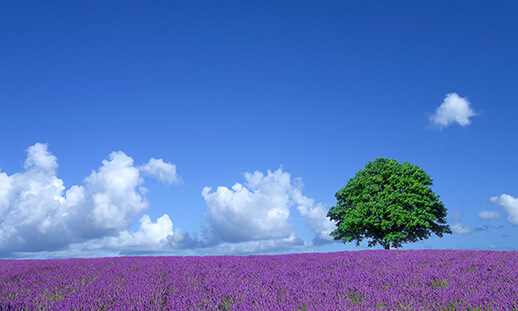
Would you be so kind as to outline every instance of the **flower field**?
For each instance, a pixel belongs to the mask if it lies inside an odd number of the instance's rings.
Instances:
[[[30,260],[0,260],[0,310],[294,310],[518,310],[518,252],[434,250],[368,250],[364,251],[257,256],[160,257],[125,257],[82,259]]]

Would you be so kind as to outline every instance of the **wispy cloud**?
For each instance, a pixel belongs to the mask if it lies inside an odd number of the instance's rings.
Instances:
[[[478,217],[481,219],[487,220],[490,219],[497,219],[501,217],[501,216],[499,212],[491,211],[482,211],[478,213]]]
[[[461,97],[455,93],[450,93],[446,95],[446,96],[441,105],[437,108],[435,113],[429,118],[433,126],[442,129],[447,127],[455,122],[464,127],[470,124],[471,122],[470,118],[477,115],[470,107],[471,104],[466,97]]]
[[[457,223],[457,224],[451,226],[451,231],[456,234],[467,234],[472,232],[472,229],[467,225],[461,223]]]

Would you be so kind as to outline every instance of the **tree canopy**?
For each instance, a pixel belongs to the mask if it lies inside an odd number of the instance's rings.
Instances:
[[[376,158],[375,162],[370,162],[352,178],[348,182],[345,186],[336,193],[337,205],[331,208],[326,216],[337,222],[337,229],[331,232],[335,240],[341,240],[344,244],[357,239],[356,246],[364,239],[372,238],[368,246],[372,247],[378,243],[389,250],[391,245],[396,248],[401,247],[401,243],[414,242],[428,238],[433,232],[440,237],[445,233],[453,234],[448,225],[439,225],[446,223],[445,219],[447,210],[436,194],[431,190],[432,180],[426,172],[418,166],[406,162],[399,164],[395,159]]]

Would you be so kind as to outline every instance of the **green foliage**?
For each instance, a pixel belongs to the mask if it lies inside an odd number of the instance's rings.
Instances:
[[[370,162],[352,178],[348,181],[347,185],[336,193],[337,205],[331,208],[326,216],[337,222],[337,229],[330,233],[336,240],[340,240],[344,243],[356,240],[357,247],[364,238],[372,238],[368,246],[372,247],[378,243],[389,250],[391,245],[396,248],[401,247],[401,243],[414,242],[428,238],[432,232],[441,237],[446,233],[452,233],[448,225],[439,225],[447,223],[445,219],[447,210],[436,194],[430,188],[433,180],[419,167],[406,162],[399,164],[395,159],[376,158],[375,162]]]

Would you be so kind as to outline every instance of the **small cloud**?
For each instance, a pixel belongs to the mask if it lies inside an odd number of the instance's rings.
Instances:
[[[47,150],[47,144],[37,143],[27,149],[27,159],[25,160],[24,167],[27,170],[39,170],[47,172],[53,174],[56,168],[58,167],[57,162],[57,158],[53,155]]]
[[[478,213],[478,217],[481,219],[487,220],[490,219],[497,219],[501,217],[500,213],[492,211],[482,211]]]
[[[181,182],[181,178],[177,175],[176,170],[176,166],[170,163],[166,163],[161,159],[151,158],[148,163],[144,165],[139,168],[141,172],[148,175],[153,176],[161,181],[161,182],[170,184],[173,183],[177,183],[177,184]]]
[[[506,194],[502,194],[502,195],[490,198],[491,203],[502,206],[504,209],[507,215],[507,220],[512,223],[510,224],[517,225],[518,225],[518,199]]]
[[[451,227],[452,232],[456,234],[467,234],[472,232],[471,228],[464,224],[458,223],[452,226]]]
[[[460,97],[457,93],[448,93],[443,102],[436,110],[435,114],[430,117],[430,122],[431,120],[433,126],[437,127],[440,129],[445,128],[455,122],[464,127],[470,124],[471,122],[469,118],[478,115],[470,107],[470,103],[467,98]]]

